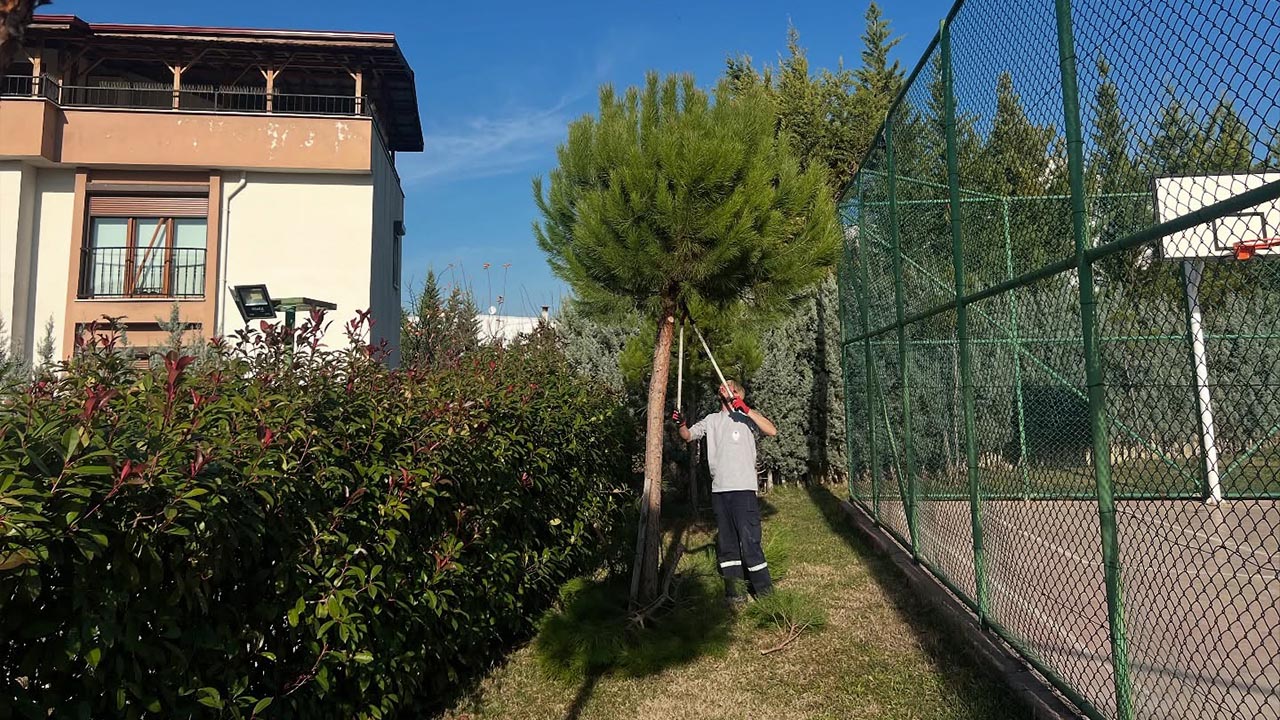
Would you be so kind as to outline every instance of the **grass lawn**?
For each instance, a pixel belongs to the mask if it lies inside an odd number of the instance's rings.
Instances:
[[[685,544],[690,550],[681,565],[683,605],[654,636],[640,635],[639,646],[623,653],[624,661],[605,673],[584,670],[564,660],[565,645],[587,646],[586,656],[611,643],[608,621],[579,620],[570,599],[567,614],[548,621],[540,638],[517,652],[444,717],[448,720],[502,719],[507,720],[639,719],[838,718],[1029,718],[1006,687],[976,668],[931,612],[909,596],[895,570],[865,547],[849,529],[838,505],[844,488],[779,489],[763,500],[766,552],[780,589],[795,593],[826,612],[825,628],[805,633],[782,650],[763,656],[760,651],[778,645],[786,636],[780,628],[759,628],[745,612],[736,616],[718,609],[718,579],[714,577],[713,525],[705,518],[687,531]]]

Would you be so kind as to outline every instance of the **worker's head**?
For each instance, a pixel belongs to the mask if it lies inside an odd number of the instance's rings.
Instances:
[[[733,397],[744,398],[744,393],[743,388],[736,380],[728,379],[725,384],[717,385],[717,393],[722,403],[728,405]],[[725,385],[729,386],[727,391]]]

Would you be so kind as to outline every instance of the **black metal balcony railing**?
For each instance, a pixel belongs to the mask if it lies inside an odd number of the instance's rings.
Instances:
[[[118,248],[92,248],[84,251],[81,265],[79,297],[86,299],[136,298],[199,298],[204,296],[206,275],[206,250],[187,248]]]
[[[0,78],[0,96],[30,96],[34,94],[33,89],[35,85],[35,78],[30,76],[5,76]]]
[[[373,116],[373,106],[369,98],[350,95],[329,95],[276,92],[267,93],[265,87],[248,87],[194,86],[176,90],[171,86],[153,83],[117,83],[109,85],[87,86],[64,85],[45,75],[38,79],[28,76],[7,76],[0,79],[0,96],[42,96],[62,106],[135,109],[164,109],[194,112],[270,113],[357,116]]]

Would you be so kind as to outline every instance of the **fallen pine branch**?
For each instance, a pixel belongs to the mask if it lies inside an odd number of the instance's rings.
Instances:
[[[759,651],[761,655],[768,655],[780,651],[785,648],[800,636],[807,628],[803,626],[792,626],[787,637],[783,642],[776,646]]]

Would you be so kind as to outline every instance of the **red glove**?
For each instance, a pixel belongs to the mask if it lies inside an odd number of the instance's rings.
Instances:
[[[751,411],[751,409],[742,398],[735,396],[731,402],[731,407],[742,414],[749,415]]]
[[[679,427],[684,427],[686,424],[685,420],[682,414],[679,410],[673,410],[671,417],[672,421]]]

